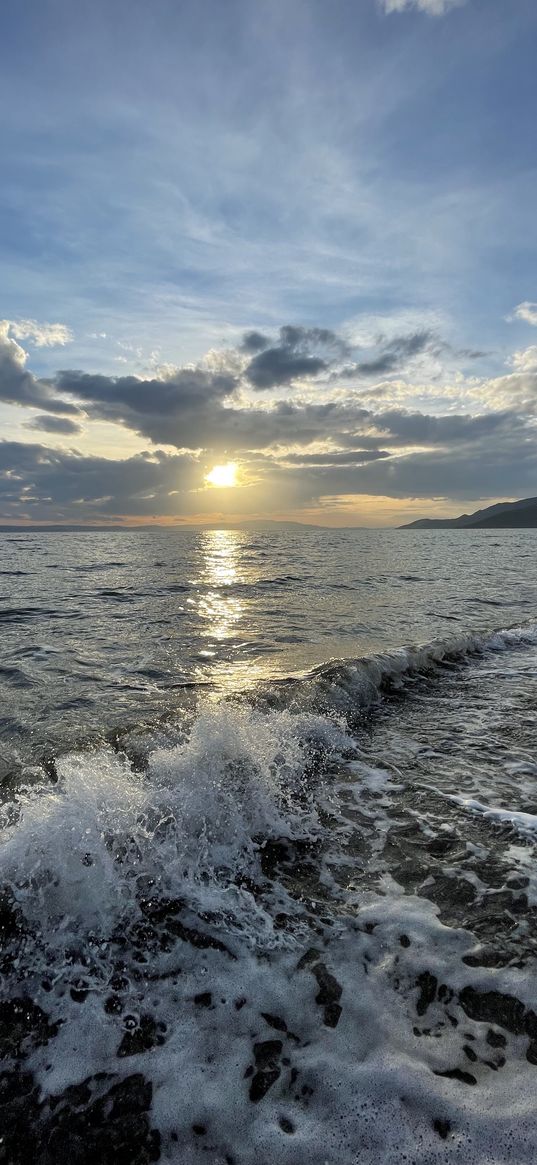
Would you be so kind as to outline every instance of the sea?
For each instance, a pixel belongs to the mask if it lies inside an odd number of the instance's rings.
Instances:
[[[184,528],[77,532],[14,531],[0,534],[0,1157],[1,1165],[142,1165],[153,1161],[181,1165],[536,1165],[537,1138],[537,531],[317,529],[299,526],[281,530]]]

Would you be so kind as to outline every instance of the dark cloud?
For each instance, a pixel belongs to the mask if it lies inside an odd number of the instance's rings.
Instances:
[[[244,334],[241,346],[242,350],[249,353],[257,353],[270,346],[271,342],[270,338],[256,331],[251,331]]]
[[[327,369],[327,362],[320,357],[310,356],[295,353],[280,347],[268,349],[262,352],[252,360],[247,369],[246,374],[250,382],[256,390],[264,390],[279,386],[283,386],[300,377],[315,377],[321,372]]]
[[[25,515],[36,520],[50,520],[55,517],[73,520],[83,520],[114,515],[175,515],[191,507],[190,490],[203,483],[203,468],[193,457],[178,454],[169,456],[158,450],[154,456],[142,454],[122,460],[88,456],[72,451],[53,449],[43,445],[14,442],[0,442],[0,508],[4,518]]]
[[[251,361],[246,370],[246,375],[252,386],[259,391],[289,384],[294,380],[301,377],[315,377],[328,369],[333,361],[349,354],[349,348],[342,339],[329,329],[317,328],[307,328],[288,325],[281,328],[279,332],[279,342],[269,347],[265,345]],[[245,338],[254,336],[254,341],[265,339],[257,333],[248,333]]]
[[[432,445],[442,444],[446,445],[476,441],[499,430],[521,430],[521,421],[512,411],[495,412],[474,416],[459,414],[440,416],[411,412],[401,409],[390,409],[374,415],[374,425],[378,430],[401,440],[403,444]]]
[[[59,399],[49,385],[43,383],[35,378],[26,368],[22,358],[24,355],[18,344],[7,336],[6,332],[0,331],[0,399],[6,403],[45,409],[50,412],[73,415],[77,415],[80,411],[74,404]]]
[[[406,335],[401,335],[387,339],[379,337],[376,346],[378,350],[377,354],[366,360],[360,361],[342,371],[345,378],[382,376],[402,370],[407,362],[427,352],[431,355],[436,356],[450,347],[440,340],[435,333],[428,329],[423,329]]]
[[[80,424],[65,417],[45,414],[41,414],[25,424],[26,429],[41,431],[56,434],[75,434],[80,433],[84,430]]]
[[[357,450],[335,451],[323,453],[301,453],[287,454],[281,459],[287,464],[306,466],[356,465],[379,459],[383,459],[392,456],[388,450]]]
[[[267,512],[319,502],[327,498],[365,493],[396,497],[482,497],[535,493],[537,450],[533,422],[536,376],[512,374],[490,384],[491,400],[506,400],[510,407],[473,416],[451,413],[441,416],[394,407],[365,408],[357,390],[315,402],[283,399],[261,406],[240,392],[246,383],[239,373],[201,368],[181,368],[166,377],[107,376],[66,369],[47,381],[38,380],[26,369],[21,348],[0,332],[0,398],[42,411],[27,424],[32,430],[65,435],[80,432],[80,419],[103,420],[122,425],[158,446],[174,447],[178,452],[156,451],[117,461],[35,444],[0,443],[0,496],[3,518],[77,521],[134,515],[180,516],[212,511],[216,494],[203,487],[206,470],[227,457],[243,460],[253,482],[234,494],[235,513]],[[247,332],[242,347],[250,356],[246,375],[255,388],[285,386],[296,376],[335,370],[349,355],[346,344],[329,329],[281,327],[277,340]],[[426,329],[386,340],[380,337],[374,357],[353,368],[395,369],[422,354],[437,354],[447,346]],[[312,452],[322,442],[323,452]]]

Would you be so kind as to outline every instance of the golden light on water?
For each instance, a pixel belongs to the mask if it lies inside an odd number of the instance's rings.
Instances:
[[[216,465],[205,477],[205,482],[210,485],[220,488],[229,488],[237,485],[237,465],[232,461],[222,465]]]

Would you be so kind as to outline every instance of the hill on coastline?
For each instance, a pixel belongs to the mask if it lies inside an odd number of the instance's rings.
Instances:
[[[475,512],[470,515],[464,514],[459,517],[450,519],[434,519],[422,518],[400,527],[401,529],[444,528],[468,528],[472,529],[503,528],[537,528],[537,497],[533,497],[511,502],[500,503]]]

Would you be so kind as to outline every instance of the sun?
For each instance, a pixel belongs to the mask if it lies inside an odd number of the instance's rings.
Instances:
[[[206,474],[205,479],[206,483],[215,487],[224,488],[233,487],[237,485],[237,465],[231,461],[226,464],[214,466],[212,470]]]

